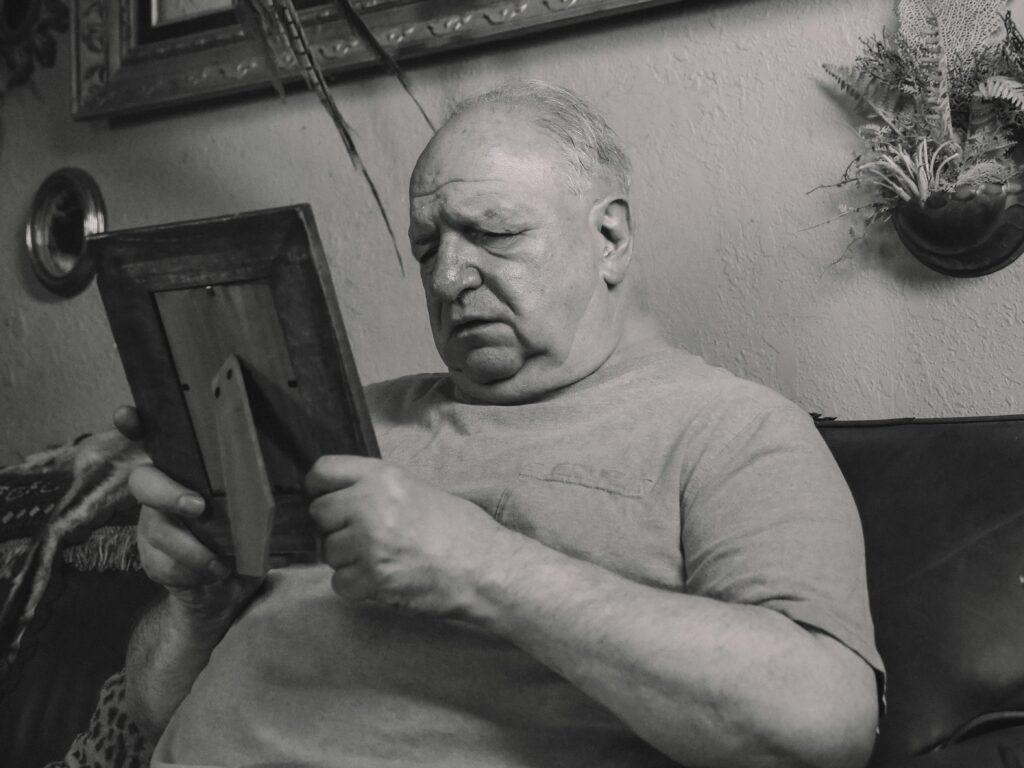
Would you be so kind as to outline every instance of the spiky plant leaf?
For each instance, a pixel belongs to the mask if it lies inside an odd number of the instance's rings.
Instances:
[[[975,98],[982,102],[990,102],[996,100],[1004,101],[1019,111],[1024,111],[1024,84],[1011,78],[999,75],[990,77],[980,84],[974,94]]]
[[[923,108],[925,118],[929,126],[932,140],[940,144],[949,141],[960,142],[953,128],[949,91],[948,63],[945,46],[945,35],[942,23],[937,15],[930,13],[926,18],[927,30],[922,37],[922,49],[921,62],[926,71],[924,88],[919,102]]]
[[[834,79],[843,91],[851,95],[861,109],[869,117],[878,117],[899,135],[898,116],[908,101],[904,95],[868,74],[849,66],[839,66],[823,64],[823,70]]]

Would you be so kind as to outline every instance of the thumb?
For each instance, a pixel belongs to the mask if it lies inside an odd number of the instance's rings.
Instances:
[[[380,459],[351,455],[324,455],[317,460],[305,478],[306,491],[310,497],[317,497],[335,491],[347,488],[357,483],[382,464]]]

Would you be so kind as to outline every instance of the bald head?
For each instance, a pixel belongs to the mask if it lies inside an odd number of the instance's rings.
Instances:
[[[509,82],[485,93],[462,101],[453,108],[446,122],[451,122],[467,113],[484,108],[494,112],[500,111],[521,115],[554,141],[564,160],[562,170],[570,189],[580,195],[599,180],[617,187],[622,194],[627,194],[630,186],[631,164],[618,138],[601,115],[575,93],[567,89],[537,80]]]

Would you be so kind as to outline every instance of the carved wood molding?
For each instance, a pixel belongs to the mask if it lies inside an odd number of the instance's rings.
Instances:
[[[75,0],[72,16],[73,62],[73,116],[79,120],[135,114],[221,96],[269,87],[270,81],[264,65],[238,25],[230,25],[156,43],[139,43],[138,0]],[[364,0],[355,5],[384,47],[397,59],[406,60],[441,51],[529,33],[590,19],[667,4],[668,0],[420,0]],[[330,4],[307,9],[301,13],[313,49],[328,76],[372,66],[375,58]],[[283,52],[278,59],[279,68],[293,81],[301,78],[293,55]]]

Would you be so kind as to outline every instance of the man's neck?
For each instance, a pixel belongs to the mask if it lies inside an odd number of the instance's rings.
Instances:
[[[567,394],[585,389],[615,377],[635,366],[637,360],[655,352],[667,344],[657,323],[648,315],[638,310],[633,310],[630,315],[622,319],[622,330],[615,343],[604,357],[579,378],[520,401],[516,404],[547,401]],[[496,401],[490,401],[468,396],[455,386],[454,397],[462,402],[481,404],[500,404]]]
[[[550,393],[541,399],[546,399],[581,390],[608,380],[635,366],[637,360],[667,345],[661,330],[652,317],[638,310],[634,310],[623,322],[623,329],[616,344],[605,359],[588,374],[573,382]]]

